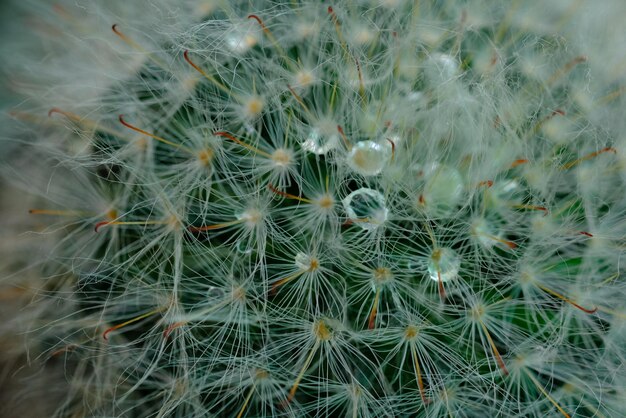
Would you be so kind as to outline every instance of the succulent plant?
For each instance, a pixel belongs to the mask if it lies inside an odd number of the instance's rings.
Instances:
[[[192,3],[153,1],[145,12],[135,4],[79,2],[84,11],[57,4],[57,19],[71,21],[83,35],[107,19],[106,50],[111,72],[95,64],[81,73],[58,73],[60,86],[72,86],[72,78],[95,78],[91,94],[58,93],[53,82],[41,83],[65,104],[34,96],[12,112],[14,131],[10,136],[29,162],[21,171],[30,191],[38,190],[49,201],[30,211],[50,231],[60,232],[57,245],[47,256],[44,307],[28,339],[30,349],[53,361],[67,361],[69,385],[67,402],[58,409],[58,416],[137,417],[273,416],[428,417],[617,417],[626,415],[624,320],[626,290],[621,276],[626,220],[624,189],[623,76],[610,77],[588,46],[571,35],[587,3],[558,1],[542,12],[537,2],[514,2],[369,0],[331,3],[327,2],[213,1]],[[84,43],[75,55],[66,36],[57,42],[70,59],[101,54]],[[50,169],[38,178],[28,178],[30,163]],[[44,63],[39,69],[44,82],[49,72]]]

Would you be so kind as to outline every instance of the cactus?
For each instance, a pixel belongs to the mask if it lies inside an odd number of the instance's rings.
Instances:
[[[80,3],[96,11],[79,21],[76,10],[57,5],[59,16],[89,33],[88,22],[110,18],[105,40],[117,52],[110,73],[95,66],[80,76],[98,75],[91,95],[55,103],[35,97],[12,113],[15,134],[30,161],[54,170],[27,183],[49,200],[31,214],[61,236],[44,264],[47,277],[39,325],[29,334],[28,345],[51,361],[67,361],[69,384],[67,401],[58,408],[58,416],[183,417],[227,416],[474,417],[616,417],[626,415],[624,359],[625,288],[620,277],[625,231],[623,136],[619,124],[624,80],[609,74],[572,34],[581,4],[558,1],[540,18],[538,5],[495,5],[477,1],[367,0],[332,4],[313,2],[213,1],[180,6],[168,1],[152,2],[150,12],[114,1],[106,13],[90,1]]]

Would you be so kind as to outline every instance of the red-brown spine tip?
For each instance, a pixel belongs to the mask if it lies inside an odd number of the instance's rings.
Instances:
[[[585,313],[592,314],[596,313],[598,309],[598,307],[594,307],[593,309],[586,309],[581,307],[579,308],[585,312]]]
[[[441,275],[439,271],[437,272],[438,278],[437,283],[438,281],[438,290],[440,298],[442,302],[445,301],[446,295],[445,290],[441,276]]]
[[[103,222],[99,222],[95,225],[94,230],[97,234],[98,233],[100,228],[109,224],[111,222],[107,221],[101,221]]]
[[[511,249],[515,249],[517,248],[517,244],[511,241],[504,241],[504,243],[507,247]]]
[[[261,26],[262,30],[266,33],[270,32],[269,31],[263,22],[257,15],[253,14],[249,14],[247,17],[248,19],[252,19],[256,20],[259,25]]]
[[[65,346],[57,350],[56,350],[50,354],[50,358],[59,356],[59,355],[63,353],[70,352],[78,348],[78,344],[69,344]]]
[[[498,61],[498,56],[496,51],[494,51],[491,57],[490,62],[490,66],[492,67],[496,65]]]
[[[206,75],[202,69],[193,62],[189,56],[189,52],[190,51],[186,50],[183,52],[183,56],[186,62],[191,66],[198,72],[206,76]]]
[[[368,322],[368,328],[369,330],[373,330],[375,328],[376,316],[377,313],[375,308],[370,315]]]
[[[170,334],[172,333],[172,331],[181,326],[185,324],[185,322],[177,322],[170,325],[165,329],[163,333],[163,337],[164,339],[168,339]]]
[[[496,360],[502,372],[505,376],[509,376],[509,372],[505,365],[504,361],[503,360],[500,356],[499,353],[496,357]]]
[[[267,186],[270,191],[274,193],[282,196],[286,196],[286,193],[283,192],[274,187],[271,183],[267,183],[269,184]]]
[[[529,162],[529,160],[525,159],[517,159],[511,164],[510,168],[514,168],[518,166]]]
[[[598,308],[599,307],[595,307],[591,309],[584,308],[584,307],[567,298],[564,298],[562,299],[576,308],[588,314],[593,314],[597,312]]]
[[[350,150],[352,147],[341,125],[337,125],[337,129],[347,149]]]
[[[207,225],[203,226],[188,226],[187,229],[190,232],[196,232],[194,233],[201,232],[206,232],[211,230],[218,229],[218,228],[213,225]]]
[[[224,131],[217,131],[213,133],[214,136],[225,137],[229,139],[232,139],[232,135]]]
[[[268,293],[268,294],[270,297],[274,297],[276,295],[278,287],[275,285],[273,285],[270,289]]]
[[[103,339],[106,341],[108,341],[108,334],[118,328],[114,327],[116,326],[106,329],[102,335]]]
[[[391,151],[392,149],[391,157],[392,162],[395,158],[395,151],[396,147],[394,141],[393,142],[390,138],[386,138],[386,139],[391,145]]]

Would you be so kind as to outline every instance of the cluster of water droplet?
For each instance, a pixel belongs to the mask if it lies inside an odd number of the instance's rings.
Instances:
[[[526,37],[549,44],[550,37],[478,22],[488,42],[469,29],[456,1],[425,5],[404,1],[385,1],[372,8],[369,1],[335,9],[310,2],[300,6],[281,5],[247,16],[247,2],[215,12],[183,39],[184,49],[148,53],[118,27],[113,29],[122,41],[146,57],[141,70],[125,79],[100,109],[99,123],[57,110],[89,142],[90,154],[77,156],[74,164],[103,189],[96,208],[71,208],[94,214],[80,219],[86,225],[97,222],[97,241],[81,227],[71,231],[78,239],[69,257],[74,274],[78,309],[55,345],[74,344],[85,363],[105,358],[112,364],[111,382],[123,382],[115,395],[104,385],[89,388],[116,408],[127,408],[138,416],[423,416],[537,416],[579,408],[599,411],[598,399],[575,386],[568,398],[566,386],[581,377],[551,374],[534,359],[537,345],[554,347],[555,353],[575,356],[602,343],[577,337],[598,324],[589,318],[600,299],[580,296],[583,290],[597,291],[601,279],[583,283],[579,277],[595,269],[586,243],[594,237],[585,210],[598,219],[624,206],[608,193],[595,200],[584,197],[576,186],[576,170],[594,168],[598,157],[613,162],[615,148],[596,149],[598,139],[583,129],[572,142],[547,144],[543,125],[566,112],[555,107],[571,101],[567,89],[544,87],[578,77],[576,66],[549,59],[552,74],[543,78],[527,73],[513,57],[535,53]],[[535,263],[538,270],[576,271],[549,282],[544,276],[521,273]],[[163,91],[179,89],[178,78],[186,80],[187,96],[175,104]],[[602,262],[603,277],[616,272],[615,260],[609,255]],[[576,317],[582,326],[563,328],[564,316]],[[487,52],[495,58],[485,64],[476,60]],[[434,25],[447,30],[424,33]],[[88,407],[105,411],[104,402]],[[233,10],[248,18],[233,18]]]

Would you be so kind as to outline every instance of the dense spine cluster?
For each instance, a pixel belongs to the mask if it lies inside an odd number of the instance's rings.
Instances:
[[[71,391],[58,416],[200,417],[213,416],[486,417],[617,417],[625,414],[624,286],[620,274],[626,224],[624,138],[600,123],[597,113],[621,102],[619,78],[590,93],[588,58],[558,35],[537,31],[516,17],[516,8],[500,10],[480,2],[383,0],[336,2],[212,1],[192,11],[179,11],[189,24],[168,23],[167,30],[139,33],[133,27],[113,21],[107,42],[126,48],[127,69],[103,83],[87,106],[49,107],[48,114],[16,109],[11,116],[33,133],[34,153],[55,169],[50,181],[41,183],[51,201],[30,211],[63,232],[50,263],[48,325],[35,335],[49,359],[65,358],[72,367]],[[566,21],[574,5],[559,16]]]

